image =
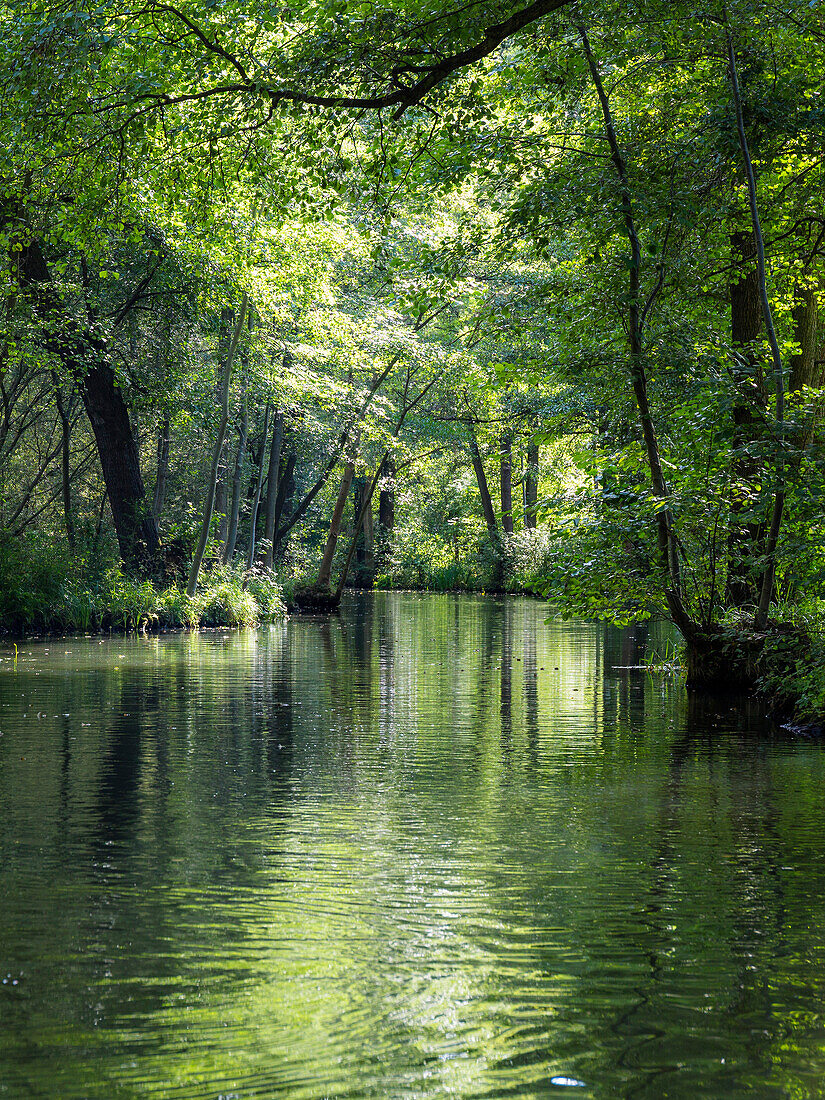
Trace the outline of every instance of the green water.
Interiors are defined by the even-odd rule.
[[[0,1093],[17,1097],[400,1097],[816,1097],[825,1095],[825,753],[819,746],[772,732],[753,707],[690,699],[674,682],[631,669],[645,649],[646,630],[623,632],[583,623],[545,625],[543,606],[526,600],[381,594],[349,598],[340,620],[301,619],[255,632],[134,639],[55,640],[22,646],[15,671],[8,647],[0,651]]]

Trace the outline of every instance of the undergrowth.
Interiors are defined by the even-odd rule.
[[[243,569],[216,564],[202,572],[197,593],[190,598],[179,585],[158,585],[150,581],[138,581],[125,576],[116,564],[110,562],[104,566],[54,551],[46,553],[23,543],[0,549],[0,629],[14,633],[61,631],[89,633],[107,629],[129,632],[152,630],[222,626],[251,626],[283,617],[287,613],[281,586],[271,573],[255,570],[247,574]]]

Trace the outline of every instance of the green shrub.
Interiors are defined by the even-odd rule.
[[[65,585],[60,616],[63,625],[67,630],[86,632],[94,631],[100,628],[106,609],[105,603],[97,592],[92,591],[77,577],[69,577]]]
[[[253,595],[245,590],[237,582],[223,581],[206,590],[204,594],[204,607],[201,619],[202,624],[208,626],[253,626],[257,624],[259,617],[258,605]]]
[[[758,686],[774,703],[778,708],[798,722],[825,725],[825,600],[808,599],[798,604],[781,604],[772,609],[770,627],[759,661],[761,676]]]
[[[118,571],[110,571],[107,575],[107,582],[110,588],[110,596],[107,602],[113,626],[128,632],[136,632],[157,622],[158,617],[157,604],[157,592],[150,581],[138,582],[125,577]]]
[[[56,618],[62,618],[66,602],[66,581],[70,568],[70,560],[59,545],[41,544],[26,540],[0,545],[0,627],[15,631],[47,629]]]
[[[259,611],[258,616],[261,621],[268,621],[284,617],[287,611],[284,595],[281,584],[274,574],[265,570],[255,568],[247,574],[246,583],[247,591],[255,598]]]
[[[554,549],[552,533],[549,528],[543,526],[535,529],[525,529],[505,538],[504,549],[505,586],[509,591],[538,592],[545,577],[549,574],[552,568]]]
[[[157,596],[157,606],[160,625],[177,628],[184,627],[193,629],[199,626],[204,609],[205,597],[203,593],[196,593],[193,597],[189,597],[184,590],[171,585]]]

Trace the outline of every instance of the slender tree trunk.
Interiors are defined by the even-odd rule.
[[[371,480],[362,489],[360,506],[355,519],[354,532],[340,573],[335,595],[336,600],[340,601],[358,541],[359,534],[364,526],[367,514],[370,510],[375,489],[388,461],[389,453],[385,452]]]
[[[784,372],[767,289],[765,248],[757,202],[755,177],[745,128],[734,45],[726,15],[726,29],[729,75],[737,123],[737,132],[746,174],[753,232],[756,247],[759,293],[765,327],[772,355],[776,392],[775,418],[780,439],[784,431],[785,409],[785,393]],[[754,625],[756,630],[764,630],[767,624],[768,611],[774,592],[777,547],[785,503],[785,457],[781,447],[776,463],[774,505],[765,548],[766,565]]]
[[[214,446],[201,531],[189,575],[186,594],[191,597],[195,594],[200,570],[208,540],[214,511],[216,488],[220,460],[223,449],[229,416],[229,390],[232,368],[239,339],[244,323],[249,298],[244,292],[240,311],[225,357],[221,393],[220,416],[217,435]],[[225,312],[225,325],[231,324],[232,311]]]
[[[157,448],[157,471],[153,496],[152,513],[156,523],[158,523],[165,503],[169,463],[170,437],[170,421],[168,417],[163,421],[158,435]]]
[[[502,526],[505,533],[510,535],[514,534],[514,528],[512,498],[512,441],[510,435],[505,433],[500,438],[500,491],[502,522]]]
[[[524,476],[524,524],[526,529],[535,529],[537,525],[538,479],[539,455],[539,445],[535,442],[531,442],[527,450],[527,464]]]
[[[751,231],[737,231],[730,236],[735,278],[730,287],[733,370],[736,398],[733,410],[733,444],[734,456],[731,469],[732,491],[728,540],[728,569],[725,600],[729,606],[740,607],[756,604],[758,597],[756,563],[763,553],[764,525],[753,513],[760,477],[760,464],[752,447],[764,432],[766,401],[762,371],[756,349],[762,325],[754,239]]]
[[[260,454],[260,458],[251,509],[249,544],[247,556],[247,570],[251,570],[255,559],[258,512],[264,476],[264,459],[267,452],[266,447],[268,434],[270,411],[270,401],[266,402]]]
[[[481,500],[483,514],[490,538],[497,548],[500,544],[500,535],[485,470],[475,435],[471,427],[470,434],[469,447],[471,459],[475,474]]]
[[[393,461],[388,459],[384,467],[384,477],[383,486],[379,493],[379,525],[388,533],[392,532],[395,522],[395,479],[397,471]]]
[[[68,544],[71,551],[75,549],[75,532],[71,498],[70,444],[71,440],[71,408],[67,409],[58,383],[55,393],[58,412],[61,423],[62,442],[61,449],[61,474],[64,517]]]
[[[239,430],[239,439],[234,468],[232,488],[232,497],[229,516],[228,532],[223,554],[223,559],[225,563],[231,562],[235,552],[238,530],[243,480],[243,475],[246,458],[248,426],[248,413],[245,394],[241,422]]]
[[[687,613],[682,600],[681,572],[670,504],[670,494],[663,472],[659,446],[648,398],[648,383],[645,365],[642,332],[641,270],[642,256],[633,207],[631,187],[626,164],[618,142],[609,103],[585,27],[577,25],[593,83],[601,106],[605,132],[619,183],[622,216],[630,249],[627,323],[632,385],[638,411],[653,492],[659,501],[656,518],[658,548],[664,574],[667,578],[665,597],[673,621],[687,637],[695,632],[696,625]]]
[[[347,498],[353,480],[355,464],[353,459],[349,459],[344,468],[336,502],[333,512],[324,552],[317,580],[318,587],[331,587],[331,571]],[[355,444],[357,448],[357,439]]]
[[[227,443],[225,438],[220,458],[215,491],[214,512],[218,519],[218,527],[216,533],[216,542],[225,546],[228,530],[228,494],[227,490],[228,472],[228,464]]]
[[[481,500],[483,513],[496,565],[494,573],[492,587],[494,591],[499,591],[503,588],[504,578],[504,561],[502,539],[497,523],[486,474],[474,431],[471,426],[470,430],[469,449]]]
[[[281,527],[281,519],[287,506],[290,502],[295,489],[294,471],[297,460],[297,454],[293,451],[289,455],[279,481],[278,493],[275,504],[275,519],[274,528],[276,533],[273,548],[273,555],[279,551],[285,536]]]
[[[264,536],[265,546],[263,558],[263,563],[266,568],[272,569],[276,527],[276,505],[280,484],[279,476],[284,426],[284,415],[276,409],[274,420],[273,435],[269,455],[269,461],[267,479],[266,507],[264,529]]]

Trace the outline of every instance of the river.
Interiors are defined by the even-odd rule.
[[[0,1096],[33,1098],[230,1097],[348,1098],[535,1097],[819,1097],[825,1074],[825,749],[772,729],[752,704],[691,697],[672,678],[634,669],[662,628],[618,630],[590,623],[546,623],[542,604],[524,599],[381,593],[347,596],[340,619],[300,618],[259,630],[138,638],[50,639],[0,653]]]

